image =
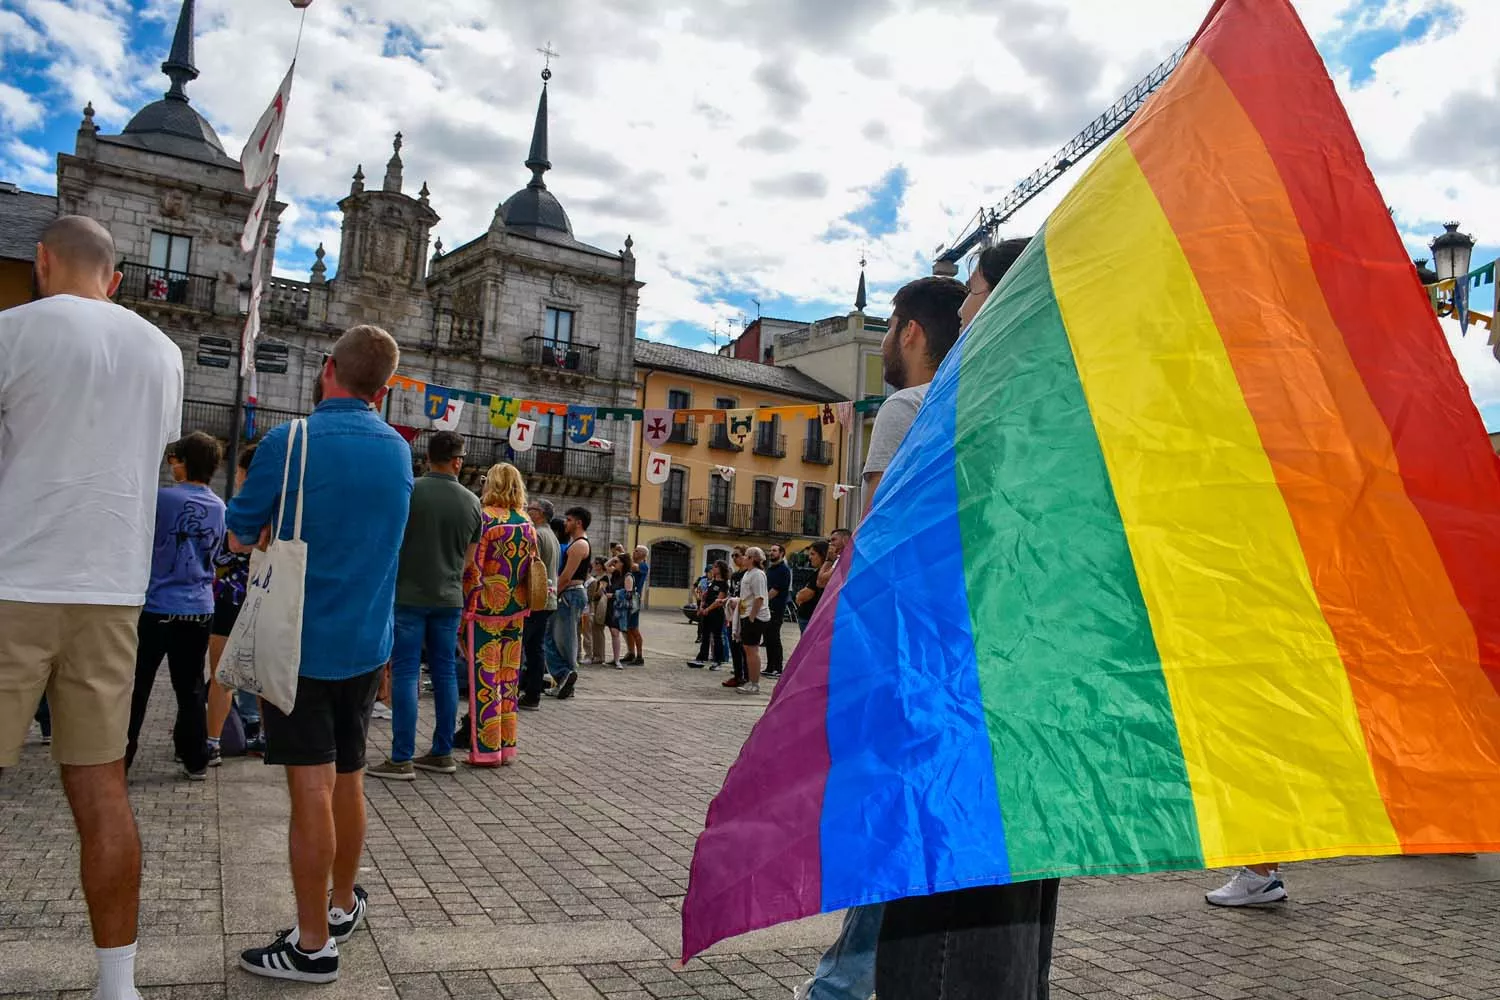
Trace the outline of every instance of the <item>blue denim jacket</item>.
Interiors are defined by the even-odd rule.
[[[341,680],[365,674],[387,663],[392,650],[395,583],[413,481],[410,445],[362,401],[342,398],[322,401],[308,418],[307,486],[302,536],[308,548],[300,676],[314,679]],[[226,526],[241,542],[254,543],[264,525],[276,523],[290,424],[270,430],[255,453],[245,484],[228,506]],[[292,537],[301,453],[300,443],[292,457],[287,512],[280,537]]]

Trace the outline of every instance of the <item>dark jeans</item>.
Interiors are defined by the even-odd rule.
[[[778,674],[782,672],[784,665],[784,655],[781,630],[785,620],[785,608],[778,609],[772,608],[772,620],[764,625],[763,640],[766,653],[765,667],[768,672]]]
[[[876,995],[883,1000],[1047,1000],[1058,895],[1057,878],[908,898],[886,904],[876,959]]]
[[[213,615],[166,615],[143,611],[139,619],[136,670],[129,725],[126,758],[127,767],[133,762],[156,674],[163,656],[167,659],[172,685],[177,701],[176,719],[173,730],[176,753],[185,767],[192,772],[204,771],[208,760],[207,740],[205,666]]]
[[[723,663],[726,658],[726,635],[722,617],[715,621],[708,619],[701,619],[699,625],[699,643],[698,662]],[[712,652],[712,660],[708,659]]]
[[[521,675],[520,690],[521,697],[530,700],[540,699],[544,686],[543,680],[546,669],[544,648],[553,611],[531,611],[524,620],[523,631],[523,667]]]
[[[733,668],[733,677],[741,682],[748,682],[748,670],[745,658],[743,645],[738,641],[734,640],[731,635],[730,648],[731,657]]]

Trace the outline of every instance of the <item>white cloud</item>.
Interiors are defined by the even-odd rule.
[[[281,197],[293,204],[281,229],[281,270],[301,278],[319,240],[336,254],[338,215],[331,205],[346,193],[356,163],[378,184],[395,130],[402,129],[408,190],[428,181],[443,243],[452,248],[483,233],[497,204],[526,182],[524,160],[539,88],[537,47],[549,41],[560,52],[551,89],[551,188],[570,212],[578,237],[614,251],[632,234],[642,280],[641,333],[663,337],[673,323],[708,328],[736,317],[751,296],[809,316],[845,308],[852,298],[860,252],[868,252],[872,309],[883,309],[890,287],[928,270],[933,248],[957,234],[980,206],[993,204],[1077,129],[1194,32],[1210,0],[852,0],[815,4],[791,0],[580,0],[544,5],[528,0],[368,1],[314,4],[309,12],[284,149]],[[1500,139],[1491,120],[1463,118],[1485,98],[1500,101],[1500,2],[1453,0],[1461,26],[1379,56],[1369,81],[1356,89],[1345,70],[1337,78],[1382,189],[1415,253],[1448,216],[1488,243],[1500,243]],[[172,24],[178,0],[15,0],[0,16],[0,49],[42,48],[52,57],[55,105],[73,108],[92,98],[103,125],[114,127],[164,88],[160,52],[129,49],[133,16]],[[198,0],[197,61],[203,75],[188,90],[234,154],[280,79],[297,33],[297,16],[283,0]],[[1295,0],[1308,29],[1333,52],[1352,12],[1360,29],[1400,26],[1436,0]],[[898,164],[910,178],[895,231],[876,239],[841,221]],[[1009,231],[1032,232],[1067,189],[1064,181],[1022,211]]]

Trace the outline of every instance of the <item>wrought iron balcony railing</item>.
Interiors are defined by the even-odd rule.
[[[598,347],[577,342],[561,341],[541,336],[532,336],[524,341],[526,362],[531,366],[575,374],[592,376],[598,373]]]
[[[165,269],[128,261],[119,265],[123,278],[116,296],[122,301],[169,304],[205,312],[212,312],[215,304],[216,278]]]

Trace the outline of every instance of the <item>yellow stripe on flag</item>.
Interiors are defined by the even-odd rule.
[[[1126,142],[1116,140],[1052,217],[1045,232],[1053,285],[1118,502],[1170,693],[1192,789],[1206,861],[1210,866],[1393,849],[1398,841],[1379,794],[1344,666],[1320,607],[1295,530],[1217,329],[1179,243]]]

